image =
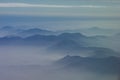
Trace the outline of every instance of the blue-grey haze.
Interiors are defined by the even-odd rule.
[[[0,0],[0,80],[81,80],[118,80],[120,73],[120,68],[119,70],[120,62],[120,58],[118,58],[120,55],[120,1],[118,0]],[[56,66],[56,61],[58,64]]]

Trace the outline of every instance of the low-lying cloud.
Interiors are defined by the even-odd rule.
[[[0,3],[0,8],[4,8],[7,7],[5,8],[10,7],[29,7],[27,8],[32,7],[45,8],[105,8],[108,6],[104,6],[92,5],[77,5],[79,6],[71,5],[58,5],[44,4],[36,4],[22,3]]]

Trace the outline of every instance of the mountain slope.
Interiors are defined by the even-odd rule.
[[[16,34],[20,36],[25,37],[36,35],[51,35],[55,34],[55,32],[47,30],[45,30],[37,28],[34,28],[30,29],[24,30]]]
[[[90,56],[99,57],[114,56],[119,56],[120,54],[111,49],[102,47],[95,47],[89,46],[89,48],[87,44],[86,44],[91,38],[85,36],[79,33],[63,33],[63,34],[56,36],[58,35],[35,35],[28,37],[24,38],[11,36],[12,37],[4,37],[0,38],[0,45],[20,45],[35,46],[39,46],[43,47],[43,46],[47,48],[46,51],[49,51],[53,53],[66,54],[76,55],[75,54],[82,56],[87,56],[85,57]]]
[[[118,73],[116,74],[120,73],[120,58],[118,57],[111,57],[101,58],[87,57],[73,56],[68,56],[70,55],[66,56],[63,58],[55,62],[55,64],[60,65],[62,65],[61,69],[65,69],[69,70],[73,69],[74,70],[82,70],[83,69],[96,72],[103,73],[107,73],[111,74]]]

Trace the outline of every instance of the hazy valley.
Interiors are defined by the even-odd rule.
[[[119,32],[114,35],[108,36],[104,35],[100,35],[88,36],[81,32],[60,31],[55,31],[45,30],[37,28],[33,29],[33,28],[30,29],[16,28],[8,26],[7,27],[3,27],[0,29],[1,33],[0,34],[3,35],[3,31],[5,35],[0,37],[0,67],[1,79],[6,80],[11,80],[9,79],[16,80],[39,80],[37,79],[44,80],[74,80],[72,79],[79,80],[118,80],[120,73],[120,53],[119,49],[120,45],[119,39],[120,41]]]

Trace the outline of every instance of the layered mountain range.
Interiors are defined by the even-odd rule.
[[[54,35],[56,33],[51,31],[39,29],[36,29],[38,28],[25,30],[14,29],[13,27],[7,26],[8,27],[4,27],[0,30],[11,32],[12,32],[16,31],[17,33],[15,34],[19,33],[19,35],[5,36],[0,38],[0,45],[10,45],[33,46],[38,46],[47,48],[45,50],[51,53],[61,54],[70,55],[68,54],[72,55],[89,56],[99,57],[114,56],[120,56],[119,51],[117,51],[113,48],[112,47],[116,46],[120,46],[115,44],[117,43],[118,44],[120,43],[116,41],[120,39],[118,38],[120,37],[112,38],[116,36],[89,36],[89,37],[84,35],[80,33],[61,33]],[[25,37],[20,37],[23,35]],[[18,33],[16,30],[19,30]]]

